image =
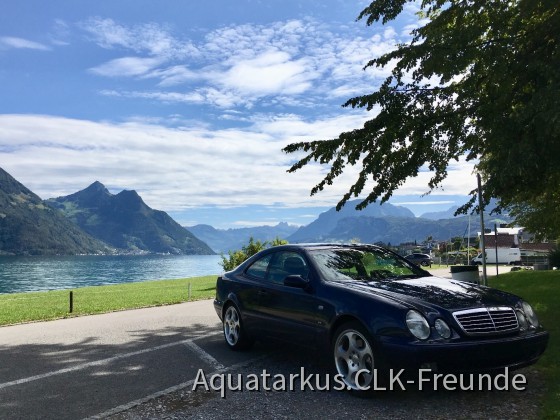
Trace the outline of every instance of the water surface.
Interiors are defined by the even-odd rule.
[[[182,278],[209,275],[217,275],[223,271],[219,263],[222,258],[218,255],[195,255],[181,256],[161,255],[121,256],[33,256],[29,257],[11,256],[0,256],[0,293],[10,293],[73,288],[97,285],[104,285],[152,280]]]

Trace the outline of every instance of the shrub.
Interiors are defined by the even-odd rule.
[[[275,246],[289,243],[288,242],[277,237],[270,242],[266,241],[261,242],[260,240],[255,241],[253,237],[250,237],[248,245],[243,246],[241,250],[229,251],[227,257],[223,255],[221,257],[223,261],[219,264],[223,267],[224,271],[231,271],[247,259],[258,252],[270,246]]]
[[[560,268],[560,248],[556,248],[549,253],[549,263],[550,267],[555,267]]]

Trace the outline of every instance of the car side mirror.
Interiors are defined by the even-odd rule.
[[[284,280],[284,285],[290,287],[298,288],[302,289],[306,291],[309,289],[309,282],[306,280],[300,275],[288,275]]]

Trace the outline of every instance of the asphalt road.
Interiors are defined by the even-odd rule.
[[[240,360],[240,355],[227,351],[217,339],[220,331],[220,325],[210,300],[185,304],[121,312],[0,328],[0,418],[76,419],[96,415],[187,382],[192,379],[199,368],[214,370],[222,363],[235,364]],[[216,354],[221,360],[220,364],[199,346],[216,348]]]
[[[0,419],[72,419],[95,418],[129,419],[148,418],[291,418],[304,416],[310,418],[343,417],[366,418],[375,417],[413,418],[464,418],[467,413],[474,418],[536,418],[542,383],[537,373],[531,369],[521,371],[528,379],[527,389],[522,392],[420,392],[410,389],[376,393],[373,399],[356,398],[352,393],[319,390],[330,371],[329,363],[315,351],[276,343],[258,344],[249,352],[232,352],[224,345],[220,324],[210,300],[181,304],[0,328]],[[269,391],[277,374],[296,377],[291,392],[281,389]],[[224,390],[221,381],[231,378],[233,387],[241,380],[246,386],[237,391]],[[247,383],[258,375],[258,390],[247,389]],[[312,375],[310,381],[302,387],[303,375]],[[263,372],[271,376],[263,380]]]

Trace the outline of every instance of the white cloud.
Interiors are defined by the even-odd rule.
[[[202,88],[187,92],[155,91],[148,92],[142,91],[127,91],[105,90],[100,91],[100,95],[118,97],[144,99],[157,101],[165,103],[178,103],[201,104],[211,103],[219,107],[228,108],[236,105],[241,102],[245,103],[246,101],[240,98],[232,92],[224,92],[213,89],[206,89]]]
[[[0,49],[12,48],[19,49],[31,49],[36,50],[47,51],[51,49],[49,46],[36,42],[21,38],[17,37],[0,37]]]
[[[447,169],[448,173],[447,177],[442,184],[434,193],[449,195],[466,195],[472,190],[476,188],[476,176],[474,172],[474,166],[476,162],[471,161],[467,162],[461,158],[458,162],[451,161]],[[421,195],[429,192],[428,183],[433,174],[426,168],[421,168],[418,176],[408,179],[405,184],[398,189],[398,195]]]
[[[249,94],[268,95],[280,93],[285,94],[300,94],[311,88],[311,81],[319,75],[315,72],[310,70],[306,59],[292,60],[288,53],[277,51],[268,51],[253,59],[237,62],[224,74],[219,77],[219,83],[228,88],[244,92]]]
[[[176,85],[188,82],[202,80],[204,79],[204,75],[199,72],[198,73],[189,69],[186,65],[176,65],[168,68],[158,69],[154,70],[151,74],[147,75],[150,77],[156,78],[161,80],[158,85],[162,87],[167,87]]]
[[[4,168],[22,182],[43,197],[68,194],[83,188],[97,179],[114,189],[137,189],[151,206],[168,211],[203,205],[239,205],[277,202],[280,198],[289,203],[300,202],[307,195],[310,186],[285,173],[291,158],[280,151],[288,140],[264,133],[232,130],[212,131],[199,128],[188,131],[135,123],[117,125],[43,116],[2,115],[0,119],[0,160],[7,163]]]
[[[335,138],[340,132],[360,127],[371,115],[361,109],[342,109],[338,106],[350,97],[370,92],[389,74],[390,69],[362,68],[368,61],[391,50],[410,35],[389,27],[367,27],[361,24],[329,25],[306,18],[259,24],[229,25],[210,30],[191,28],[182,33],[176,28],[157,23],[127,24],[111,19],[95,17],[78,24],[90,43],[79,47],[87,49],[89,72],[101,77],[94,82],[108,107],[95,113],[113,121],[127,119],[127,123],[98,122],[38,115],[0,115],[0,160],[2,167],[44,198],[73,193],[98,179],[115,192],[125,188],[137,190],[151,207],[168,211],[207,206],[225,208],[262,204],[286,208],[332,206],[356,179],[359,167],[347,168],[335,182],[315,197],[309,197],[310,188],[322,180],[328,168],[314,163],[291,175],[285,172],[299,157],[281,152],[286,144],[298,141]],[[473,165],[462,162],[450,168],[444,194],[465,194],[472,186],[464,187]],[[71,31],[76,28],[57,19],[48,35],[51,45],[78,44]],[[426,192],[429,173],[421,172],[418,177],[409,180],[397,194],[421,194]],[[50,47],[20,38],[2,37],[0,48],[31,48],[45,50]],[[406,21],[414,28],[414,18]],[[127,98],[135,104],[129,109]],[[111,97],[120,98],[113,105]]]
[[[70,194],[84,188],[97,179],[113,191],[136,189],[150,206],[167,211],[179,211],[183,209],[208,205],[224,207],[256,204],[275,205],[287,208],[319,206],[333,206],[356,178],[358,167],[347,168],[337,181],[315,197],[309,198],[310,189],[324,177],[326,169],[315,163],[292,175],[285,172],[298,156],[284,154],[281,150],[288,143],[298,140],[335,137],[341,130],[352,129],[364,121],[365,113],[352,115],[327,117],[316,121],[303,121],[294,115],[286,115],[275,118],[256,118],[253,124],[246,129],[213,130],[202,126],[185,127],[173,129],[146,123],[137,120],[121,124],[104,123],[38,115],[0,115],[0,160],[4,169],[29,188],[44,198]],[[461,161],[450,168],[449,180],[445,184],[444,194],[466,194],[472,187],[469,176],[473,166]],[[426,192],[428,173],[420,173],[418,177],[406,183],[398,194],[420,194]]]
[[[91,72],[98,75],[110,77],[116,77],[139,76],[144,75],[162,62],[162,59],[152,58],[124,57],[122,58],[115,59],[103,64],[90,69]]]
[[[402,40],[393,28],[384,28],[371,35],[371,29],[359,27],[331,27],[309,19],[283,21],[265,25],[248,24],[219,28],[211,31],[200,41],[182,40],[171,35],[168,29],[154,24],[130,26],[121,25],[110,19],[94,18],[82,25],[97,44],[105,48],[130,50],[134,52],[134,58],[128,55],[94,67],[92,71],[99,75],[112,77],[116,75],[133,77],[142,76],[142,80],[155,79],[154,89],[145,96],[156,100],[155,90],[162,101],[168,102],[170,97],[182,102],[200,103],[203,97],[205,104],[224,109],[239,107],[251,109],[259,105],[267,106],[274,105],[312,107],[319,101],[323,104],[326,100],[339,101],[371,89],[389,74],[391,66],[384,69],[370,68],[363,72],[363,67],[369,60],[393,49]],[[122,97],[142,97],[138,91],[134,95],[122,91]]]
[[[182,58],[198,54],[198,52],[191,42],[176,39],[164,26],[154,23],[136,25],[127,27],[127,26],[119,24],[112,19],[95,17],[81,23],[80,25],[99,46],[103,48],[110,49],[119,48],[132,50],[138,53],[144,52],[152,56],[171,58]]]
[[[50,41],[53,45],[62,46],[66,46],[70,44],[71,32],[70,27],[64,20],[60,19],[56,19],[53,24],[50,33],[48,34]]]

